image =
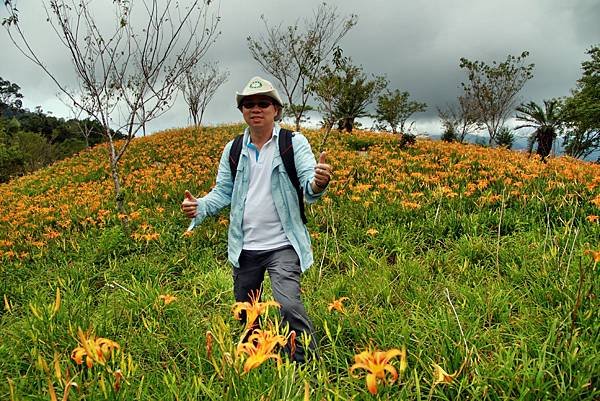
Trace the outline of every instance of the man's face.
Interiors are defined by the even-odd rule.
[[[278,112],[278,107],[271,97],[263,95],[253,95],[245,97],[241,103],[241,109],[245,121],[249,126],[251,128],[272,128],[274,124],[275,118]]]

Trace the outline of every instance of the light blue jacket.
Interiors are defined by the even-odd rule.
[[[197,214],[192,220],[188,230],[192,230],[204,220],[208,215],[215,215],[223,208],[231,204],[228,237],[228,259],[235,267],[239,267],[238,260],[242,250],[243,242],[243,232],[242,225],[246,198],[249,186],[249,155],[247,146],[249,139],[249,131],[246,127],[239,163],[237,167],[236,179],[233,183],[229,161],[229,155],[233,140],[226,144],[220,162],[215,187],[205,196],[198,199]],[[279,147],[275,146],[275,154],[272,167],[272,178],[271,183],[273,200],[285,233],[299,257],[302,271],[306,270],[313,264],[313,253],[309,233],[301,218],[296,192],[288,177],[279,152]],[[314,178],[316,161],[308,141],[304,136],[296,132],[292,139],[295,165],[300,183],[304,190],[304,198],[307,203],[315,202],[325,191],[317,194],[313,193],[310,183]],[[273,139],[277,145],[280,127],[276,124]]]

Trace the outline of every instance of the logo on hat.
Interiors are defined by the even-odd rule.
[[[253,89],[262,87],[262,83],[260,81],[256,80],[249,84],[249,88],[251,88]]]

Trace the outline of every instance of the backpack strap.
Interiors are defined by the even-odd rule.
[[[300,213],[303,223],[306,224],[307,220],[305,213],[303,192],[297,173],[294,157],[294,151],[292,142],[293,132],[286,129],[280,128],[278,144],[281,158],[289,178],[297,194]],[[229,162],[232,179],[233,182],[235,180],[243,143],[243,133],[235,138],[230,149],[229,158]]]
[[[237,168],[239,161],[241,153],[243,142],[243,134],[239,134],[234,140],[232,145],[230,149],[229,157],[229,161],[230,169],[232,177],[232,181],[234,183],[237,172]]]
[[[297,173],[294,158],[294,151],[292,142],[293,132],[282,127],[279,132],[279,149],[281,158],[289,178],[297,193],[299,208],[301,217],[304,224],[307,223],[304,206],[304,198],[303,193]]]

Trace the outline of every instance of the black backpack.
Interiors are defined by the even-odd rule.
[[[294,152],[292,144],[292,138],[294,135],[292,131],[282,128],[279,130],[279,138],[278,142],[280,154],[286,171],[290,180],[296,191],[298,199],[300,213],[303,223],[306,224],[307,220],[305,215],[303,193],[298,177],[294,159]],[[243,141],[243,133],[235,138],[230,149],[229,160],[230,168],[232,176],[232,181],[235,181],[237,171],[237,167],[240,158]]]

